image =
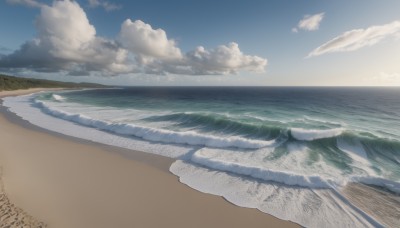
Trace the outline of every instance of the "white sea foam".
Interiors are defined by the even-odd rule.
[[[47,105],[46,102],[34,100],[34,102],[46,113],[62,119],[75,122],[83,125],[124,135],[130,135],[151,141],[169,143],[185,144],[190,145],[214,147],[220,148],[233,147],[247,149],[255,149],[273,145],[274,141],[253,140],[240,137],[220,137],[209,135],[200,134],[192,131],[182,132],[178,132],[162,129],[141,126],[125,123],[114,123],[96,119],[80,114],[74,114],[53,108]]]
[[[91,141],[114,146],[151,153],[174,158],[180,157],[193,149],[191,147],[183,145],[171,144],[168,145],[145,141],[138,138],[128,138],[109,133],[92,128],[80,125],[43,113],[40,109],[33,107],[31,101],[36,95],[31,95],[29,96],[7,97],[3,99],[3,105],[20,117],[33,124],[46,129],[63,134]]]
[[[360,142],[352,140],[352,142],[351,143],[343,139],[338,139],[337,142],[338,148],[343,151],[345,151],[349,153],[353,159],[360,160],[361,158],[363,162],[368,161],[368,156],[366,152]]]
[[[305,141],[310,141],[318,139],[335,137],[336,136],[341,135],[344,130],[343,128],[327,129],[322,130],[318,129],[309,129],[295,128],[291,128],[291,134],[295,139]]]
[[[211,156],[204,152],[201,149],[192,155],[191,161],[200,165],[210,168],[214,169],[251,177],[266,181],[273,181],[282,183],[287,185],[314,188],[331,188],[335,186],[340,184],[340,183],[330,178],[325,178],[319,175],[309,175],[294,173],[295,172],[277,170],[269,169],[260,165],[250,165],[242,163],[230,161],[223,159],[215,158],[215,156]]]
[[[216,170],[211,170],[195,164],[192,164],[186,161],[178,160],[169,168],[171,172],[178,176],[181,182],[193,188],[203,192],[221,196],[232,203],[243,207],[254,208],[282,219],[292,221],[306,227],[383,227],[380,223],[354,207],[335,191],[330,189],[316,189],[292,187],[273,182],[261,182],[256,179],[251,179]]]
[[[351,157],[353,161],[353,165],[357,167],[365,172],[369,175],[376,175],[376,172],[372,169],[372,165],[368,158],[367,154],[363,147],[359,141],[354,141],[350,142],[345,140],[341,138],[337,138],[337,147]]]
[[[61,102],[65,100],[66,98],[60,95],[54,94],[52,94],[52,98],[57,101]]]

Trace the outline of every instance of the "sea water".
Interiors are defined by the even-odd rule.
[[[176,158],[176,162],[170,167],[170,171],[179,177],[180,181],[200,191],[222,196],[236,205],[258,209],[282,219],[290,220],[306,227],[361,227],[400,226],[400,90],[396,88],[334,88],[258,87],[128,87],[115,89],[103,89],[59,92],[48,92],[25,96],[5,98],[3,104],[18,115],[36,125],[65,134],[98,142]],[[377,195],[377,202],[371,202],[386,209],[379,214],[365,209],[376,205],[367,205],[368,200],[353,200],[352,185],[363,186],[365,197],[358,192],[357,197],[372,199]],[[385,201],[379,197],[383,193]]]

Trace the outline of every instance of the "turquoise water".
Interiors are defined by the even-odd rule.
[[[198,190],[223,196],[237,205],[256,208],[284,219],[288,219],[309,227],[328,226],[380,226],[386,222],[363,211],[345,199],[341,192],[350,183],[359,183],[378,187],[396,197],[400,192],[400,98],[400,90],[396,88],[295,88],[241,87],[130,87],[118,89],[105,89],[50,93],[44,93],[31,98],[31,106],[45,114],[107,133],[123,136],[128,139],[139,139],[162,145],[157,153],[170,146],[182,145],[191,149],[177,159],[170,171],[180,177],[182,182]],[[400,209],[388,213],[393,217],[400,216]],[[336,221],[337,216],[341,216],[342,221]]]
[[[90,90],[61,94],[65,99],[62,104],[73,109],[73,113],[78,113],[101,120],[123,124],[131,124],[145,128],[165,130],[175,133],[182,133],[182,143],[200,145],[207,144],[206,139],[190,140],[185,141],[184,137],[186,132],[219,138],[232,138],[243,139],[243,145],[223,144],[213,146],[219,148],[232,147],[232,149],[254,149],[264,146],[263,142],[275,141],[275,150],[266,159],[275,160],[289,153],[288,145],[298,143],[307,148],[308,152],[307,164],[311,166],[322,160],[345,175],[357,174],[361,175],[370,173],[395,181],[400,181],[400,99],[400,90],[396,89],[319,88],[127,88],[112,90]],[[368,171],[354,164],[354,160],[358,157],[369,162]],[[40,99],[54,101],[52,94],[43,95]],[[254,145],[245,145],[246,140],[253,140]],[[75,108],[73,104],[83,105]],[[159,140],[165,142],[169,140]]]

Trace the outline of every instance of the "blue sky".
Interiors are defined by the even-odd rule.
[[[5,0],[0,3],[0,55],[0,71],[15,75],[71,81],[89,81],[109,84],[152,85],[262,85],[299,86],[310,85],[333,86],[400,85],[400,1],[394,0],[315,1],[301,0],[197,1],[178,0],[170,1],[153,0],[133,1],[104,1],[97,0],[55,3],[51,1],[29,0]],[[300,28],[299,23],[319,14],[323,16],[307,26]],[[55,24],[60,16],[79,19],[61,20]],[[71,34],[71,39],[58,40],[66,34]],[[40,40],[39,44],[32,44],[33,40]],[[69,23],[62,32],[63,23]],[[21,49],[24,44],[33,47]],[[76,42],[75,47],[68,42]],[[86,27],[77,26],[86,23]],[[74,37],[83,37],[76,41]],[[60,36],[53,34],[58,31]]]

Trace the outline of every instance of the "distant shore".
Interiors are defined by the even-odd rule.
[[[49,91],[60,90],[64,90],[64,88],[33,88],[29,89],[13,90],[8,90],[0,91],[0,98],[6,97],[9,96],[16,96],[29,94],[42,91]]]
[[[178,178],[169,172],[169,167],[174,160],[160,156],[94,143],[48,131],[33,125],[0,107],[0,165],[2,169],[2,179],[7,199],[24,211],[24,215],[29,216],[45,223],[50,227],[100,227],[262,227],[299,227],[296,224],[278,219],[255,209],[242,208],[229,203],[220,197],[198,192],[178,182]],[[34,88],[35,89],[0,92],[0,97],[27,94],[49,89]]]

